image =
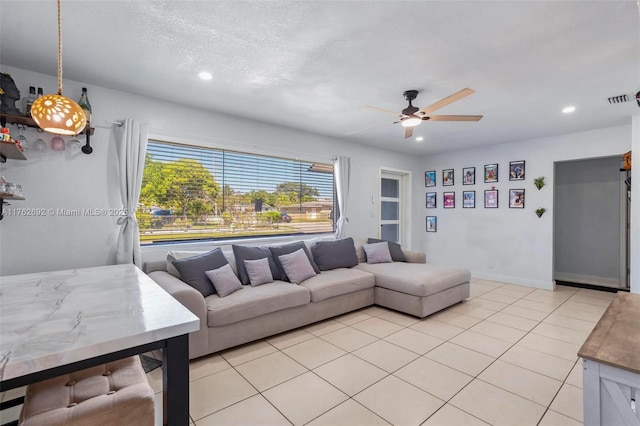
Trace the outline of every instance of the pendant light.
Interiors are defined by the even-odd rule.
[[[62,86],[62,41],[61,18],[61,0],[57,0],[58,23],[58,55],[57,59],[58,63],[58,93],[45,95],[40,97],[35,100],[31,108],[31,116],[39,127],[46,132],[63,135],[76,135],[82,132],[87,124],[87,120],[84,111],[77,103],[63,95]]]

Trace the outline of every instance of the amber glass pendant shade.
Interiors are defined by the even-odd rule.
[[[81,107],[74,101],[64,96],[56,94],[50,94],[38,98],[33,104],[31,108],[31,115],[41,129],[47,132],[63,135],[75,135],[83,131],[87,123],[86,117]]]
[[[31,116],[39,127],[46,132],[62,135],[77,135],[83,131],[87,123],[87,118],[83,110],[77,103],[63,95],[62,88],[62,33],[61,10],[61,0],[57,0],[57,20],[58,50],[57,54],[58,70],[58,93],[41,96],[34,101],[31,108]]]

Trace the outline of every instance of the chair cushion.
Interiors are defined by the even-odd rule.
[[[357,269],[369,272],[375,275],[375,282],[377,286],[407,294],[421,297],[430,295],[470,281],[470,272],[466,270],[427,264],[408,263],[400,262],[389,263],[373,264],[362,263],[357,266]]]
[[[326,299],[337,296],[352,293],[361,290],[374,287],[375,283],[375,277],[370,273],[356,269],[350,268],[341,268],[333,270],[324,271],[320,274],[310,278],[301,283],[300,286],[307,288],[311,292],[311,302],[319,302]]]
[[[96,426],[131,425],[150,426],[154,424],[154,394],[148,382],[138,356],[134,356],[28,385],[25,395],[25,402],[20,415],[20,424],[26,426],[58,425],[73,426],[91,425]]]
[[[204,299],[208,310],[207,317],[208,326],[211,327],[229,324],[267,314],[273,312],[310,303],[310,293],[306,288],[281,281],[273,282],[255,287],[245,286],[240,290],[226,297],[222,298],[215,294]]]

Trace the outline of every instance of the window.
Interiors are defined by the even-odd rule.
[[[149,244],[159,242],[217,239],[333,232],[335,228],[334,212],[335,196],[333,165],[251,154],[233,151],[175,144],[150,140],[147,149],[139,207],[136,213],[140,228],[141,244]]]

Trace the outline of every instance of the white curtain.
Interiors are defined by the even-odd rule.
[[[341,238],[344,234],[344,226],[349,220],[347,214],[347,204],[349,196],[350,174],[350,157],[338,156],[334,165],[334,170],[336,182],[337,201],[340,215],[338,218],[336,225],[337,225],[336,238]]]
[[[117,222],[120,227],[116,252],[116,264],[122,264],[133,263],[141,268],[140,242],[138,225],[135,215],[139,200],[146,152],[148,132],[147,124],[141,123],[135,120],[126,119],[120,127],[116,129],[117,147],[119,172],[120,192],[124,208],[128,214],[119,218]]]

